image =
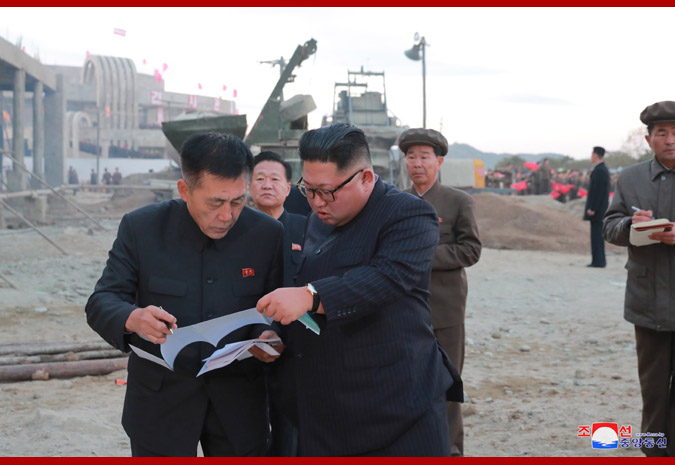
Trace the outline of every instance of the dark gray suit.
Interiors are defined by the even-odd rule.
[[[445,407],[446,393],[454,400],[461,398],[462,388],[458,374],[438,345],[432,330],[429,291],[431,264],[438,242],[439,233],[437,217],[431,205],[378,180],[364,209],[345,226],[329,227],[312,214],[308,221],[302,259],[295,284],[313,283],[319,293],[326,315],[317,315],[324,325],[321,334],[317,336],[296,322],[291,325],[287,348],[283,355],[297,382],[297,424],[299,428],[299,454],[305,456],[378,455],[449,455],[449,447]]]
[[[139,209],[124,216],[104,270],[86,306],[87,319],[90,326],[112,345],[123,351],[129,351],[129,342],[160,357],[159,346],[142,339],[136,334],[125,333],[125,322],[133,309],[150,305],[161,306],[176,317],[178,326],[186,326],[253,307],[261,296],[280,286],[282,279],[282,226],[273,218],[245,207],[236,223],[223,239],[213,240],[204,235],[192,218],[183,200],[172,200]],[[215,412],[236,455],[264,454],[268,433],[263,364],[251,358],[194,378],[204,359],[215,349],[207,343],[190,344],[178,356],[174,372],[131,354],[128,367],[128,381],[122,423],[132,441],[151,453],[173,456],[194,455],[208,410]],[[220,347],[227,342],[257,337],[266,325],[244,326],[221,340]]]

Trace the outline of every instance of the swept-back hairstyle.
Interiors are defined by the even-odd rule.
[[[183,144],[180,155],[182,175],[190,188],[197,186],[203,174],[207,173],[220,177],[230,179],[237,179],[244,173],[249,177],[253,168],[253,157],[247,146],[239,139],[233,136],[216,133],[205,133],[190,136]]]
[[[305,132],[300,139],[298,152],[302,161],[316,161],[324,163],[331,162],[336,163],[338,170],[342,171],[360,161],[366,161],[368,165],[372,167],[369,148],[364,131],[352,125],[342,123],[323,127]]]
[[[284,167],[287,182],[290,182],[292,178],[292,168],[290,164],[279,154],[275,152],[271,151],[264,151],[257,154],[254,158],[254,167],[258,164],[264,161],[271,161],[279,163]]]
[[[595,147],[593,147],[593,152],[601,158],[603,158],[605,154],[605,150],[603,147],[597,146]]]

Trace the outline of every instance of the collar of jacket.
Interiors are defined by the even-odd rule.
[[[659,160],[655,157],[651,160],[649,170],[650,168],[650,178],[653,182],[658,177],[663,174],[675,174],[675,170],[669,169],[663,166]]]
[[[422,198],[423,198],[428,195],[432,195],[433,196],[440,188],[439,186],[441,185],[439,180],[437,179],[431,187],[426,191],[422,194],[418,193],[413,184],[412,189],[411,187],[412,191],[417,197]]]

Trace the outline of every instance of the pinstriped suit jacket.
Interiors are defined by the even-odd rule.
[[[431,265],[439,235],[435,211],[431,205],[378,180],[366,206],[350,223],[336,228],[324,224],[314,215],[309,217],[302,259],[294,284],[314,283],[326,312],[322,333],[318,336],[294,322],[290,328],[289,346],[284,354],[296,379],[297,411],[301,455],[312,456],[358,455],[387,447],[398,439],[447,392],[456,376],[456,386],[461,393],[461,379],[444,361],[432,329],[429,302],[429,284]]]

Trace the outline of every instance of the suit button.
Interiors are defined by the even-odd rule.
[[[214,279],[212,278],[207,278],[206,281],[207,284],[212,284],[214,281]]]
[[[316,251],[315,249],[315,254],[317,254],[317,255],[321,253],[321,249],[317,249]]]

